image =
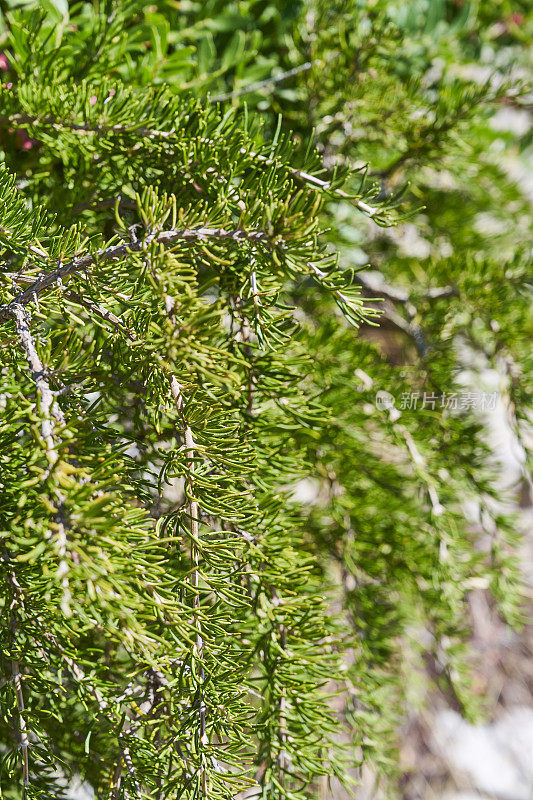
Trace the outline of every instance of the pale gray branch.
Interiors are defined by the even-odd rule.
[[[199,510],[197,502],[192,499],[188,500],[191,531],[191,553],[193,564],[193,570],[191,576],[191,584],[193,591],[193,606],[195,614],[196,646],[198,657],[200,662],[199,673],[200,679],[203,683],[204,675],[202,663],[204,644],[199,616],[200,609],[199,588],[199,555],[197,545],[199,533]],[[178,412],[183,420],[185,444],[189,465],[189,469],[193,469],[196,448],[192,431],[185,418],[185,404],[181,387],[176,378],[172,377],[170,381],[172,395]],[[205,703],[202,695],[200,695],[199,718],[199,724],[200,742],[204,744],[206,729],[206,714]],[[191,499],[194,490],[190,483],[190,478],[188,478],[189,486],[189,492]]]
[[[311,62],[307,62],[286,71],[276,76],[271,76],[263,80],[255,82],[236,90],[218,95],[210,98],[211,102],[220,102],[239,97],[246,94],[252,93],[277,84],[308,70],[320,63],[318,60]]]
[[[82,297],[81,295],[71,290],[67,290],[62,294],[65,298],[85,308],[99,317],[103,320],[112,324],[123,333],[131,340],[135,340],[136,336],[122,321],[122,320],[113,313],[91,299]]]
[[[402,288],[393,286],[384,282],[381,278],[362,272],[357,272],[354,276],[355,282],[365,289],[395,302],[406,304],[411,302],[411,294],[406,290]],[[445,286],[430,288],[422,295],[422,299],[437,299],[457,296],[458,292],[454,286]]]
[[[47,379],[45,369],[39,356],[30,330],[28,313],[20,302],[14,302],[9,305],[11,315],[14,319],[20,341],[30,368],[31,373],[37,389],[40,411],[42,416],[41,429],[42,437],[45,444],[48,461],[53,464],[58,460],[58,456],[53,435],[54,428],[53,417],[64,424],[64,419]]]
[[[0,306],[0,319],[8,319],[15,316],[15,308],[24,306],[38,298],[42,293],[72,275],[89,269],[95,264],[120,259],[131,253],[138,253],[143,251],[153,242],[169,246],[179,241],[230,240],[239,242],[246,241],[268,245],[272,238],[262,229],[246,230],[241,228],[231,229],[203,227],[197,228],[172,229],[150,234],[145,239],[133,242],[123,243],[99,250],[93,254],[89,253],[79,256],[49,272],[43,273],[35,279],[33,283],[16,297],[7,305]]]

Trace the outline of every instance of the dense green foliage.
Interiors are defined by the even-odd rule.
[[[515,520],[506,512],[486,436],[492,397],[482,376],[498,375],[495,396],[506,408],[514,436],[520,441],[531,407],[530,217],[527,200],[505,171],[505,157],[527,153],[531,137],[498,132],[489,122],[501,105],[528,111],[522,80],[528,69],[527,39],[533,23],[529,4],[342,0],[124,3],[0,2],[3,82],[0,91],[0,240],[2,251],[0,389],[1,650],[0,787],[4,798],[68,798],[71,775],[82,776],[98,798],[232,798],[244,789],[265,800],[336,796],[341,781],[352,794],[358,765],[366,763],[391,780],[395,770],[394,746],[403,711],[421,701],[430,683],[465,713],[476,713],[468,679],[468,597],[472,590],[488,591],[510,624],[520,621]]]

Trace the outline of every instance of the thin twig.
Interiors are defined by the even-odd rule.
[[[210,102],[221,102],[239,97],[246,94],[252,93],[284,81],[289,79],[302,72],[310,70],[314,66],[321,64],[320,60],[316,60],[312,62],[306,62],[303,64],[295,67],[284,72],[279,75],[270,77],[233,91],[214,96],[210,98]]]
[[[61,581],[62,590],[61,609],[66,616],[71,616],[70,603],[72,596],[70,591],[68,574],[69,572],[69,567],[67,559],[67,548],[68,542],[66,525],[65,525],[62,512],[62,503],[56,516],[57,534],[56,533],[57,544],[57,548],[59,559],[59,563],[57,571],[57,576]]]
[[[71,290],[68,290],[62,293],[64,298],[82,306],[95,314],[103,320],[112,324],[122,332],[129,339],[133,341],[136,340],[136,336],[122,321],[122,320],[113,313],[91,299],[82,297],[81,295]]]
[[[251,333],[249,320],[244,313],[240,313],[240,332],[245,354],[248,360],[247,379],[247,404],[246,409],[248,413],[251,413],[253,408],[253,391],[256,380],[254,373],[253,356],[253,351],[250,343]],[[257,281],[255,269],[252,269],[250,275],[250,282],[254,307],[257,316],[260,307],[260,303],[257,291]],[[242,300],[235,296],[234,300],[236,307],[242,305]],[[254,261],[251,262],[253,267]]]
[[[135,201],[129,198],[119,195],[118,197],[110,198],[106,198],[98,200],[94,200],[81,203],[72,209],[72,213],[76,214],[86,210],[97,210],[109,208],[113,208],[117,205],[122,208],[133,210],[137,209],[137,205]]]
[[[22,753],[23,769],[23,784],[25,788],[28,785],[29,781],[29,753],[28,755],[29,743],[24,714],[25,709],[21,681],[21,674],[19,668],[18,662],[12,660],[12,668],[13,680],[15,689],[17,706],[19,715],[19,722],[20,744]]]
[[[199,555],[196,543],[199,535],[199,514],[198,503],[192,499],[193,488],[191,484],[191,478],[188,477],[188,487],[191,497],[188,501],[192,540],[191,547],[193,566],[193,572],[191,578],[192,587],[194,592],[193,605],[197,617],[200,609],[198,588],[199,584]],[[193,470],[196,447],[191,429],[185,420],[185,404],[181,387],[176,378],[171,377],[171,390],[178,412],[184,421],[184,432],[185,446],[188,460],[189,470]],[[199,658],[202,658],[204,644],[200,624],[197,618],[196,623],[196,645]],[[202,741],[205,733],[205,708],[202,701],[200,712],[201,737]],[[201,667],[201,675],[203,678],[203,668]]]
[[[83,307],[92,312],[103,320],[114,325],[118,329],[122,332],[131,340],[136,340],[136,335],[129,329],[125,325],[119,317],[99,304],[89,298],[85,298],[78,293],[70,289],[62,291],[62,297],[65,299]],[[34,284],[35,278],[31,276],[15,273],[2,273],[12,279],[13,283]],[[54,396],[57,397],[72,387],[67,387],[59,391],[54,392]],[[35,296],[34,301],[37,301]]]
[[[363,201],[358,199],[338,188],[333,189],[330,181],[321,179],[302,170],[283,164],[292,177],[296,179],[323,191],[331,191],[338,197],[349,200],[358,208],[370,217],[374,217],[379,212],[379,208],[371,206]],[[240,153],[243,155],[247,155],[268,166],[280,164],[276,160],[262,154],[251,152],[245,148],[241,148]]]
[[[199,533],[199,512],[198,503],[193,498],[194,486],[193,488],[190,473],[193,469],[196,448],[192,431],[185,418],[185,403],[180,384],[174,376],[170,380],[171,391],[178,411],[184,423],[184,437],[189,469],[189,474],[186,479],[188,486],[189,502],[188,500],[190,522],[191,540],[191,557],[193,568],[191,576],[191,585],[193,592],[193,605],[196,636],[195,640],[199,666],[198,673],[200,681],[199,702],[199,738],[201,745],[206,744],[206,708],[203,694],[204,670],[203,663],[204,643],[200,618],[199,573],[199,555],[197,544]],[[204,768],[201,772],[204,796],[207,796],[207,778]]]
[[[340,289],[330,286],[324,283],[322,285],[342,304],[349,308],[353,308],[353,302]],[[308,261],[307,265],[314,273],[317,276],[323,281],[327,280],[328,275],[314,264]],[[367,319],[371,315],[378,316],[378,312],[367,308],[366,311]]]
[[[284,685],[281,689],[278,705],[279,717],[279,739],[282,746],[278,753],[278,766],[280,771],[279,778],[280,782],[283,783],[283,774],[288,768],[290,761],[290,757],[284,746],[288,739],[288,732],[286,726],[286,713],[287,707],[286,688]],[[280,638],[280,646],[285,652],[287,647],[287,639],[286,628],[284,624],[280,623],[278,627]],[[272,597],[272,603],[277,607],[280,603],[279,596],[275,588],[271,585],[270,589]]]
[[[435,518],[439,517],[445,513],[446,509],[441,503],[436,489],[435,484],[428,471],[427,465],[412,436],[406,427],[402,424],[396,424],[397,429],[403,437],[409,451],[411,457],[419,476],[425,483],[432,508],[432,512]],[[441,535],[439,545],[439,557],[442,562],[447,560],[448,556],[448,549],[445,537]]]

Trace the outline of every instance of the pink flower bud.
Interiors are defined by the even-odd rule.
[[[524,21],[524,17],[522,13],[518,12],[515,12],[510,15],[509,20],[509,21],[517,26],[521,26],[522,25]]]
[[[9,63],[5,53],[1,52],[0,55],[0,70],[5,71],[9,70]]]
[[[27,151],[33,148],[35,141],[29,137],[26,130],[22,129],[17,129],[16,133],[16,137],[17,145],[21,150]]]
[[[97,100],[97,97],[98,96],[94,95],[89,98],[89,104],[90,106],[94,106],[96,104]]]

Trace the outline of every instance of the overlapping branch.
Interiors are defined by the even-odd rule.
[[[42,629],[43,636],[60,655],[61,659],[74,681],[80,685],[86,687],[88,692],[92,695],[98,706],[98,716],[109,723],[109,714],[108,709],[112,702],[119,703],[126,695],[114,699],[110,702],[107,701],[97,687],[92,682],[87,680],[86,674],[79,664],[66,654],[54,635],[49,630],[45,629],[41,620],[37,618],[37,622]],[[121,754],[114,771],[112,782],[111,793],[112,798],[118,797],[118,792],[122,771],[122,761],[126,764],[134,785],[138,800],[142,800],[141,790],[138,783],[135,770],[127,744],[123,740],[119,731],[118,736],[121,747]],[[42,656],[48,661],[49,655],[44,648],[39,648]]]

